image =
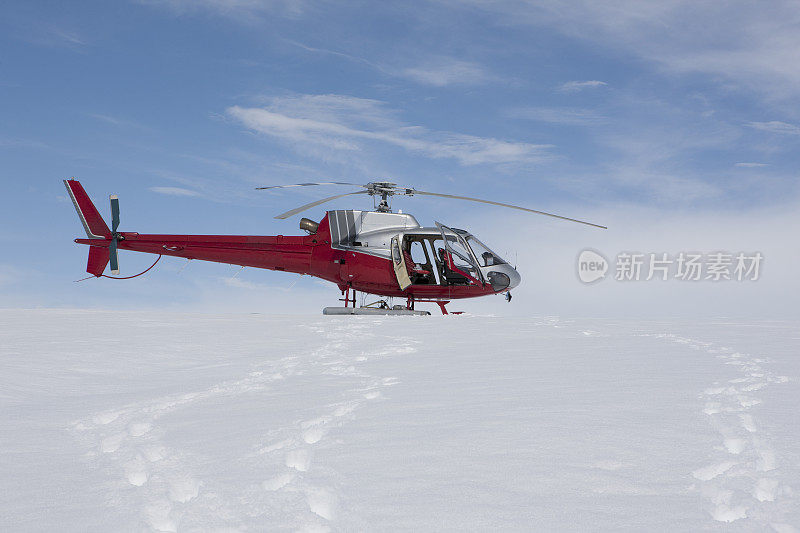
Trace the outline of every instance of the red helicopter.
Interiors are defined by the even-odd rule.
[[[151,267],[132,278],[147,272],[165,255],[310,275],[335,283],[342,292],[345,307],[325,307],[324,314],[431,314],[413,309],[417,302],[437,303],[443,314],[449,314],[444,306],[452,300],[504,293],[510,302],[510,290],[520,284],[521,278],[516,269],[467,231],[435,223],[435,227],[422,227],[412,215],[392,212],[389,203],[391,196],[431,196],[485,203],[535,213],[605,229],[605,226],[517,206],[481,199],[422,191],[398,186],[390,182],[373,182],[363,185],[338,182],[297,184],[257,188],[261,190],[289,187],[324,185],[357,185],[361,190],[331,196],[288,211],[274,218],[284,219],[329,201],[352,195],[364,194],[381,199],[373,211],[347,210],[331,210],[318,222],[303,217],[298,226],[308,234],[301,236],[248,236],[142,234],[135,232],[119,232],[119,201],[116,195],[110,196],[112,224],[108,227],[79,181],[71,179],[64,182],[87,234],[86,239],[75,239],[76,243],[90,245],[86,271],[96,277],[107,277],[103,273],[110,262],[111,274],[119,274],[118,249],[155,254],[159,256]],[[380,296],[406,298],[406,304],[391,306],[384,300],[356,308],[356,291]]]

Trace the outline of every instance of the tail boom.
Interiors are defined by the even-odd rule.
[[[78,180],[63,180],[87,235],[86,239],[75,239],[76,243],[90,245],[87,263],[87,272],[100,278],[113,257],[113,244],[119,249],[252,267],[306,274],[310,273],[312,251],[317,244],[317,236],[248,236],[140,234],[133,231],[112,233]],[[111,196],[114,230],[118,223],[118,207],[113,206],[117,197]]]
[[[310,274],[312,245],[306,236],[254,236],[145,234],[121,232],[118,249],[223,263],[304,274]],[[77,243],[90,245],[92,249],[98,248],[107,252],[111,240],[75,239]]]

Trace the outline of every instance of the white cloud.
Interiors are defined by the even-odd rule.
[[[643,2],[639,0],[617,0],[613,2],[598,2],[590,0],[550,0],[546,2],[528,2],[521,0],[498,0],[491,2],[480,0],[460,0],[457,4],[449,0],[439,0],[454,7],[466,4],[501,19],[503,23],[551,28],[565,35],[652,62],[659,67],[675,73],[702,73],[721,77],[742,87],[779,98],[800,96],[800,63],[796,58],[800,40],[797,24],[800,19],[800,4],[790,0],[775,0],[768,4],[738,0],[727,2],[696,2],[688,0],[663,0],[656,2]]]
[[[665,205],[684,205],[688,203],[713,204],[748,190],[752,185],[743,172],[719,171],[710,177],[708,169],[698,169],[692,160],[697,154],[714,153],[724,152],[737,146],[742,136],[741,128],[722,121],[699,116],[694,109],[688,109],[652,98],[638,99],[634,96],[626,96],[624,104],[618,104],[609,111],[607,123],[603,123],[600,134],[595,137],[598,158],[584,169],[582,180],[569,185],[576,193],[589,197],[606,196],[610,193],[632,195],[641,201]]]
[[[0,264],[0,288],[17,286],[26,276],[24,272],[14,266],[7,264]]]
[[[738,207],[728,210],[708,209],[698,210],[683,206],[664,208],[633,203],[614,203],[604,206],[587,203],[576,205],[543,205],[542,209],[607,225],[608,231],[507,212],[488,218],[479,235],[496,251],[515,250],[519,252],[518,263],[523,282],[515,291],[512,306],[495,299],[475,299],[475,311],[527,314],[542,308],[569,316],[667,316],[692,317],[749,316],[763,318],[797,318],[800,314],[795,295],[800,291],[800,279],[796,274],[796,265],[800,263],[800,247],[786,244],[796,240],[794,234],[800,222],[800,206],[795,195],[778,204],[755,209]],[[593,286],[582,285],[576,276],[575,259],[586,246],[598,250],[613,262],[619,252],[667,253],[674,258],[680,251],[710,253],[717,251],[753,253],[759,250],[765,259],[758,282],[683,282],[673,279],[665,281],[616,282],[612,270],[606,279]],[[538,234],[536,247],[521,245],[515,233],[504,231],[507,226]],[[546,226],[547,232],[536,228]]]
[[[41,23],[41,21],[37,21],[28,27],[28,23],[19,23],[18,26],[19,35],[23,40],[36,45],[51,47],[66,48],[78,52],[83,51],[87,45],[87,42],[78,32],[50,24]]]
[[[79,35],[75,32],[57,28],[53,28],[51,32],[54,38],[58,39],[62,41],[67,45],[76,46],[82,46],[86,44],[85,40]]]
[[[178,14],[201,12],[208,12],[231,18],[244,23],[252,23],[267,14],[281,14],[289,16],[296,16],[302,14],[309,2],[302,0],[138,0],[144,4],[163,6]]]
[[[419,66],[402,69],[397,74],[422,84],[440,87],[451,85],[479,84],[487,81],[492,78],[483,67],[475,63],[448,58],[438,58]]]
[[[387,108],[382,101],[334,94],[324,94],[322,95],[302,95],[264,98],[263,101],[270,111],[288,116],[312,118],[319,121],[342,123],[354,128],[395,128],[403,125],[397,118],[398,113]]]
[[[129,120],[120,118],[114,116],[96,113],[92,113],[88,115],[95,119],[115,126],[122,127],[128,126],[126,127],[144,128],[142,125],[134,121]]]
[[[574,125],[585,125],[601,123],[606,121],[606,117],[590,109],[586,109],[559,107],[526,107],[509,110],[504,114],[509,117],[531,120],[555,124]]]
[[[202,195],[195,191],[183,188],[177,187],[151,187],[150,190],[157,193],[161,194],[177,196],[192,197],[197,197]]]
[[[738,162],[734,164],[736,167],[747,168],[755,168],[764,167],[768,166],[768,165],[764,163],[750,162]]]
[[[89,116],[96,119],[110,124],[119,126],[120,125],[124,125],[126,122],[120,119],[107,115],[92,113]]]
[[[12,147],[13,148],[21,147],[24,148],[49,148],[49,145],[37,140],[17,138],[0,138],[0,148]]]
[[[377,70],[387,74],[391,73],[379,65],[361,57],[334,50],[309,46],[301,42],[289,39],[284,39],[287,43],[312,53],[338,57],[357,63],[363,63]]]
[[[768,122],[752,122],[748,124],[751,127],[756,129],[773,133],[796,135],[800,135],[800,127],[785,122],[777,121],[770,121]]]
[[[557,89],[562,92],[578,92],[584,89],[591,88],[596,88],[608,85],[606,82],[595,80],[588,80],[586,81],[570,81],[563,84]]]
[[[386,109],[380,101],[337,95],[304,95],[290,98],[272,98],[267,108],[247,108],[236,106],[228,108],[227,113],[252,130],[293,143],[312,144],[338,150],[362,150],[365,142],[376,142],[396,146],[413,153],[436,159],[445,158],[454,159],[463,165],[490,163],[535,163],[550,158],[546,151],[552,146],[502,140],[443,131],[430,131],[422,126],[409,125],[396,120],[394,111]]]
[[[483,67],[476,63],[443,56],[431,57],[419,65],[407,67],[399,67],[386,64],[380,64],[358,56],[334,50],[309,46],[300,42],[286,39],[287,43],[312,53],[343,58],[349,61],[366,65],[385,75],[409,79],[421,84],[439,87],[454,85],[471,85],[484,83],[496,78]]]

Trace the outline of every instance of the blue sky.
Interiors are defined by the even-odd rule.
[[[686,247],[784,250],[797,227],[800,70],[800,9],[793,3],[593,2],[438,1],[405,3],[232,0],[156,0],[136,2],[4,2],[0,8],[0,170],[4,188],[0,234],[0,307],[76,306],[266,311],[273,307],[313,313],[339,296],[335,288],[307,278],[247,269],[235,277],[232,268],[166,259],[150,276],[127,283],[106,280],[71,283],[82,276],[86,251],[71,241],[82,232],[59,180],[76,175],[105,213],[110,192],[121,196],[123,231],[180,233],[296,234],[296,219],[275,221],[272,215],[345,188],[256,192],[254,186],[320,180],[366,182],[382,176],[421,189],[489,198],[610,224],[609,234],[597,237],[590,229],[501,212],[494,208],[418,198],[394,204],[429,224],[436,220],[471,229],[491,246],[523,258],[520,268],[568,269],[580,247],[604,245],[612,256],[624,245],[660,252],[664,234],[686,235],[669,241],[670,252]],[[789,257],[773,253],[772,265],[784,261],[783,278],[773,277],[774,290],[749,296],[772,308],[792,277]],[[516,307],[517,312],[574,312],[592,295],[579,286],[571,307],[560,308],[553,293],[550,306]],[[123,273],[136,273],[149,265],[149,258],[128,253],[121,257]],[[534,275],[523,279],[532,297],[542,290]],[[538,247],[547,244],[562,251],[542,255]],[[349,200],[329,207],[369,207]],[[510,309],[491,302],[491,312]],[[321,219],[322,208],[307,215]]]

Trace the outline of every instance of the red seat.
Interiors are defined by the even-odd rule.
[[[456,277],[465,279],[470,283],[480,283],[474,277],[460,269],[455,263],[450,252],[442,248],[438,248],[439,255],[443,262],[445,267],[445,277],[449,277],[447,271],[454,273]]]
[[[417,268],[415,263],[409,251],[405,250],[403,252],[404,259],[406,266],[409,275],[414,274],[423,275],[427,275],[431,273],[429,271]]]

